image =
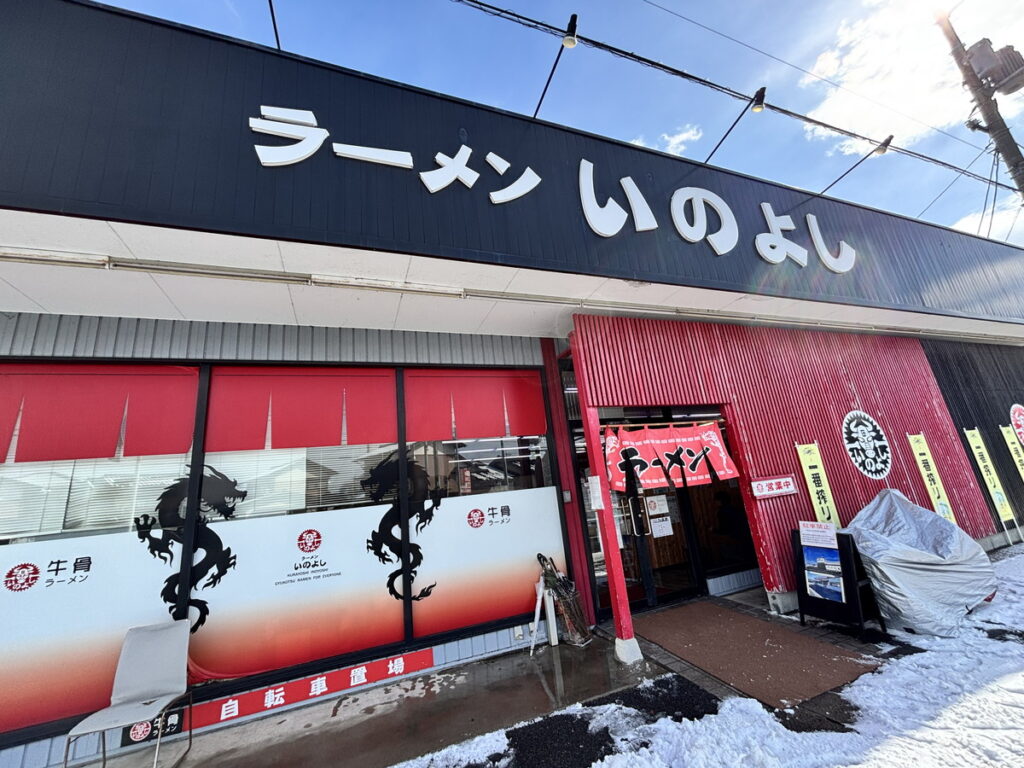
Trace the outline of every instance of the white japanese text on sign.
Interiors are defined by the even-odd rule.
[[[668,203],[668,214],[679,237],[690,244],[706,240],[717,257],[733,251],[741,239],[737,219],[728,203],[716,193],[699,187],[682,187],[674,191]],[[582,157],[578,164],[578,186],[582,213],[591,231],[600,237],[611,238],[620,233],[632,216],[634,232],[652,231],[660,227],[657,217],[632,175],[618,179],[629,211],[611,197],[599,203],[594,178],[594,164]],[[253,132],[294,140],[290,145],[253,145],[260,163],[269,167],[292,165],[310,158],[319,150],[330,135],[327,129],[319,126],[313,111],[262,105],[259,118],[249,117],[249,127]],[[767,231],[754,235],[753,244],[757,255],[769,264],[778,265],[788,260],[802,268],[808,265],[808,249],[788,238],[785,234],[797,229],[797,225],[787,212],[776,213],[770,203],[762,202],[760,206]],[[419,172],[420,181],[432,195],[457,182],[472,189],[482,175],[470,165],[473,149],[462,143],[452,157],[439,151],[433,156],[434,168]],[[840,239],[834,253],[823,235],[816,214],[806,212],[804,219],[813,249],[822,266],[836,275],[849,272],[856,262],[856,249]],[[332,143],[333,153],[340,158],[413,171],[414,159],[410,151],[339,143]],[[529,166],[522,166],[520,173],[509,185],[487,191],[491,204],[500,205],[519,199],[534,190],[543,178]],[[514,164],[495,152],[487,152],[483,161],[499,176],[503,176]]]

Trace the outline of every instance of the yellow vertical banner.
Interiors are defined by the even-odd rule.
[[[963,429],[977,464],[981,472],[990,496],[997,510],[1000,519],[1004,524],[1015,520],[1012,508],[1009,503],[999,478],[992,463],[979,430],[975,429]]]
[[[821,458],[820,452],[817,443],[803,445],[797,444],[796,447],[814,511],[819,522],[830,523],[835,526],[839,527],[839,518]]]
[[[931,500],[934,511],[949,521],[956,524],[956,520],[949,500],[931,454],[930,449],[924,434],[908,434],[907,438],[909,442],[927,491]]]
[[[1024,479],[1024,449],[1014,430],[1011,426],[1002,426],[1001,424],[1000,429],[1008,448],[1023,481]]]

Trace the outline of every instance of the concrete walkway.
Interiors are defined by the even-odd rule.
[[[182,767],[215,765],[219,768],[294,768],[357,765],[361,768],[383,768],[470,738],[541,716],[569,705],[625,689],[666,672],[660,665],[646,662],[628,668],[615,660],[612,643],[599,637],[584,649],[567,646],[540,647],[532,658],[522,651],[363,691],[273,716],[199,735]],[[152,764],[152,746],[109,761],[111,768],[125,768]],[[168,743],[164,759],[173,761],[183,748],[181,740]]]
[[[744,695],[704,671],[650,642],[640,639],[647,661],[628,668],[615,660],[607,629],[598,628],[594,641],[586,648],[539,646],[533,657],[523,650],[386,685],[195,736],[193,749],[182,764],[186,768],[213,765],[219,768],[301,768],[358,765],[359,768],[383,768],[463,742],[476,736],[505,730],[580,702],[610,703],[624,697],[637,709],[694,719],[717,710],[717,702]],[[534,754],[539,763],[562,768],[610,753],[610,744],[598,744],[583,726],[563,714],[508,731],[519,755]],[[727,598],[704,599],[878,659],[905,653],[901,648],[886,652],[833,626],[813,622],[803,629],[791,619],[768,614],[761,589]],[[849,720],[833,693],[791,711],[784,718],[787,729],[844,729],[843,721]],[[152,746],[121,756],[108,762],[114,768],[152,764]],[[167,744],[165,760],[173,761],[184,746],[180,739]],[[660,678],[655,688],[635,689],[644,680]],[[573,727],[584,728],[573,743]],[[552,763],[558,749],[568,750]]]

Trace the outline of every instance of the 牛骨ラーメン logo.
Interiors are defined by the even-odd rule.
[[[889,442],[883,430],[874,418],[865,412],[857,410],[850,412],[845,416],[842,427],[842,431],[845,448],[851,460],[858,470],[868,477],[878,480],[884,478],[889,474],[892,464],[892,454]]]

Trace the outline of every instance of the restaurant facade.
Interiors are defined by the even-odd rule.
[[[195,728],[217,727],[397,678],[528,645],[541,552],[575,580],[589,621],[611,621],[621,662],[639,660],[632,613],[687,599],[763,586],[775,611],[795,608],[790,532],[802,519],[845,525],[883,488],[893,488],[955,523],[990,549],[1019,540],[1024,511],[1023,251],[1005,245],[169,23],[74,0],[4,3],[0,33],[0,531],[1,765],[46,766],[69,726],[107,703],[121,639],[130,626],[188,617]]]

